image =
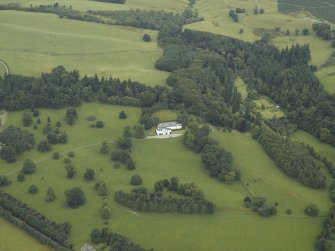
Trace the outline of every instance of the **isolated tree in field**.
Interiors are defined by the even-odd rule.
[[[241,28],[240,27],[239,34],[241,34],[245,31],[243,30],[245,29]]]
[[[85,173],[84,174],[84,179],[88,181],[93,180],[95,177],[95,171],[93,169],[89,168],[87,168]]]
[[[56,199],[55,192],[53,186],[49,185],[46,192],[46,196],[45,200],[48,202],[51,202],[55,200]]]
[[[28,159],[26,159],[24,163],[22,168],[22,172],[25,174],[32,174],[36,171],[36,167],[35,163]]]
[[[143,35],[143,41],[148,42],[152,41],[151,40],[151,36],[150,35],[146,33],[146,34]]]
[[[17,181],[20,182],[24,182],[25,180],[25,175],[23,173],[19,173],[17,176]]]
[[[39,117],[39,111],[36,109],[34,109],[33,112],[33,117]]]
[[[126,111],[121,111],[119,114],[119,119],[126,119],[127,117],[126,113],[124,112]]]
[[[40,118],[37,118],[37,119],[36,123],[39,124],[43,123],[42,122]]]
[[[266,11],[262,8],[260,8],[259,11],[260,14],[264,14],[265,12]]]
[[[27,127],[31,125],[33,121],[31,117],[30,113],[26,112],[24,112],[22,122],[23,120],[23,126]]]
[[[95,190],[97,190],[97,191],[100,196],[106,196],[108,194],[107,187],[106,183],[103,181],[98,181],[95,185]]]
[[[77,110],[74,108],[69,108],[68,110],[67,108],[66,117],[66,121],[69,125],[73,125],[74,124],[78,114],[77,115]]]
[[[71,179],[75,177],[76,173],[75,167],[71,164],[68,164],[67,166],[66,164],[67,176],[70,180]]]
[[[85,204],[86,198],[85,200],[85,195],[81,188],[77,187],[72,188],[72,189],[65,191],[67,207],[68,206],[74,209],[75,209]]]
[[[76,156],[75,155],[74,151],[69,151],[68,153],[68,157],[72,158]]]
[[[104,154],[108,154],[110,149],[108,144],[107,141],[103,141],[100,148],[100,153]]]
[[[319,210],[316,204],[312,203],[311,203],[307,205],[304,211],[306,215],[313,217],[318,216],[319,212]]]
[[[103,128],[104,126],[104,122],[102,121],[97,121],[95,126],[97,127],[95,128]]]
[[[28,192],[31,194],[36,194],[38,191],[38,187],[36,185],[32,185],[28,188]]]
[[[130,184],[133,185],[141,185],[142,183],[142,179],[139,175],[135,175],[131,177]]]

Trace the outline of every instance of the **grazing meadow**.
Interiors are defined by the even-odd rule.
[[[154,66],[157,59],[161,56],[163,51],[156,43],[157,35],[156,31],[91,23],[73,20],[61,19],[57,16],[52,14],[37,13],[14,11],[1,11],[0,20],[0,28],[2,32],[0,39],[1,46],[0,51],[1,57],[9,66],[12,73],[37,76],[44,72],[48,72],[53,68],[59,65],[63,65],[68,69],[78,69],[81,74],[116,77],[124,80],[131,79],[151,85],[164,85],[168,73],[156,70]],[[148,43],[141,39],[146,32],[152,36],[152,42]]]

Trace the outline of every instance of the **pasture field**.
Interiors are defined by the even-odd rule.
[[[91,0],[59,0],[51,2],[47,0],[0,0],[0,4],[15,3],[19,3],[24,7],[28,7],[31,5],[35,6],[40,5],[48,5],[57,2],[62,6],[64,5],[68,7],[72,6],[73,9],[84,12],[90,10],[127,10],[131,9],[152,10],[161,10],[177,12],[182,12],[188,4],[188,0],[126,0],[126,4],[116,4]]]
[[[162,55],[162,50],[156,43],[157,35],[156,31],[98,24],[66,19],[61,19],[51,14],[11,11],[1,11],[0,20],[0,29],[1,33],[0,42],[1,46],[0,51],[1,57],[9,66],[12,73],[27,75],[39,75],[43,72],[48,72],[53,68],[59,65],[63,65],[69,70],[78,69],[81,74],[117,77],[121,79],[131,79],[151,85],[164,85],[168,73],[155,70],[154,65],[155,61]],[[142,38],[144,33],[149,33],[153,40],[149,43],[144,42]]]
[[[269,98],[265,97],[264,97],[254,100],[255,105],[254,111],[259,112],[260,112],[263,118],[268,119],[272,119],[274,116],[278,118],[286,116],[285,115],[285,114],[281,109],[276,107],[276,104],[272,102]]]
[[[335,162],[335,148],[331,146],[328,144],[322,142],[318,139],[312,135],[308,133],[301,130],[299,130],[291,136],[292,139],[297,141],[302,142],[311,146],[314,147],[315,150],[322,155],[326,157],[333,162]]]
[[[248,94],[246,86],[243,80],[239,77],[237,77],[234,83],[234,85],[237,89],[240,94],[241,94],[243,100],[244,99],[246,98]]]
[[[319,66],[325,62],[332,52],[329,42],[323,41],[315,36],[312,31],[312,25],[315,20],[311,19],[306,19],[304,14],[292,15],[286,15],[278,13],[276,7],[276,1],[269,0],[259,1],[254,1],[250,0],[246,1],[212,0],[199,0],[194,7],[198,9],[199,15],[204,17],[205,21],[197,23],[186,25],[187,28],[210,32],[228,36],[246,41],[252,42],[260,39],[266,33],[272,34],[272,43],[279,48],[284,48],[298,43],[303,44],[309,44],[312,56],[311,63]],[[239,14],[239,22],[235,22],[228,16],[229,10],[239,8],[246,8],[247,14]],[[257,6],[265,9],[265,14],[253,15],[253,9]],[[308,28],[311,35],[305,36],[301,35],[303,28]],[[299,29],[300,35],[296,36],[294,31]],[[286,36],[286,30],[290,30],[290,35]],[[240,29],[243,29],[243,33],[240,35]],[[276,28],[279,29],[276,33]]]
[[[335,65],[333,66],[325,67],[320,69],[316,74],[319,79],[325,90],[326,91],[331,94],[335,94]]]
[[[307,11],[313,14],[314,16],[327,20],[327,21],[335,23],[335,1],[333,0],[311,0],[307,1],[299,0],[278,0],[278,9],[280,12],[287,13],[294,12]]]
[[[223,184],[210,177],[203,167],[201,161],[201,156],[185,148],[182,142],[182,137],[158,140],[133,140],[132,156],[137,167],[134,171],[129,171],[123,166],[119,169],[114,169],[108,155],[100,155],[99,145],[93,144],[105,140],[112,141],[121,134],[124,126],[136,124],[141,110],[134,108],[104,105],[92,103],[84,104],[78,108],[78,118],[74,126],[64,125],[64,129],[69,135],[69,142],[65,145],[55,145],[53,151],[65,152],[77,148],[72,162],[78,172],[75,179],[67,179],[63,157],[58,160],[51,159],[51,152],[42,154],[35,149],[25,153],[16,164],[0,163],[0,175],[7,174],[13,182],[11,186],[5,188],[5,190],[57,222],[69,221],[73,226],[70,238],[77,251],[89,238],[89,233],[93,228],[105,226],[99,212],[103,201],[93,189],[95,181],[89,182],[85,181],[82,176],[87,167],[95,169],[97,180],[103,180],[107,183],[109,191],[108,199],[112,210],[112,216],[108,225],[111,230],[125,235],[147,248],[151,247],[158,250],[283,250],[282,243],[295,250],[313,250],[313,240],[320,230],[322,218],[309,218],[304,216],[303,209],[310,201],[319,205],[321,215],[325,215],[330,205],[327,191],[314,190],[304,186],[284,175],[267,156],[260,146],[249,134],[227,133],[213,129],[211,136],[219,141],[222,146],[231,151],[234,157],[234,165],[242,171],[242,183],[230,185]],[[217,214],[212,216],[197,216],[170,214],[145,214],[133,212],[113,202],[114,191],[121,189],[127,191],[131,189],[129,182],[133,174],[138,174],[142,177],[144,186],[152,190],[156,180],[178,176],[181,182],[196,182],[207,198],[217,205]],[[278,202],[278,216],[265,219],[252,213],[249,209],[243,208],[243,198],[249,194],[266,196],[270,204]],[[64,191],[75,186],[81,187],[86,194],[87,204],[75,210],[64,207],[65,200]],[[24,158],[29,158],[37,162],[37,170],[34,175],[26,176],[26,182],[16,182],[17,168],[21,168]],[[66,110],[53,110],[39,109],[43,123],[48,115],[53,123],[64,120]],[[92,114],[96,115],[98,120],[104,121],[106,125],[104,129],[92,129],[89,125],[93,122],[86,122],[85,117]],[[54,203],[45,203],[44,198],[48,184],[54,185],[57,198]],[[21,126],[22,112],[9,113],[7,125]],[[27,188],[32,184],[36,184],[40,191],[35,195],[28,194]],[[30,127],[38,142],[42,137],[41,128],[34,130]],[[125,120],[118,120],[118,113],[124,109],[129,117]],[[294,213],[290,216],[285,214],[286,208],[291,208]],[[18,250],[14,248],[5,251]],[[244,241],[237,241],[242,237]]]
[[[0,251],[8,251],[23,250],[46,251],[52,251],[48,247],[41,244],[36,241],[31,237],[23,231],[22,231],[17,227],[8,222],[1,218],[0,219],[0,238],[1,242],[0,247]]]

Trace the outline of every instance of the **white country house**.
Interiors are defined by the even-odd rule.
[[[159,135],[167,135],[171,134],[172,130],[182,129],[182,125],[181,123],[173,122],[165,122],[163,123],[159,123],[156,130],[156,134]]]

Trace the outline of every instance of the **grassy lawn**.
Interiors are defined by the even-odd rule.
[[[244,83],[244,81],[239,77],[235,80],[234,84],[236,88],[237,87],[238,92],[241,94],[243,100],[244,99],[246,98],[248,94],[246,86]]]
[[[335,94],[335,65],[324,68],[321,68],[316,74],[319,79],[325,90],[326,91],[331,94]]]
[[[177,113],[173,111],[169,110],[162,110],[158,112],[157,112],[152,115],[154,117],[158,117],[160,122],[169,121],[175,121],[177,118]]]
[[[277,118],[284,117],[285,115],[285,114],[281,109],[276,107],[276,104],[272,102],[269,98],[265,97],[253,101],[255,104],[256,105],[254,109],[256,112],[260,112],[264,119],[270,119],[274,117],[275,115]]]
[[[151,85],[164,85],[168,73],[155,70],[154,63],[162,55],[162,49],[156,44],[157,32],[148,30],[125,27],[112,26],[58,18],[57,16],[50,14],[10,11],[1,11],[0,20],[0,29],[1,33],[0,42],[1,46],[0,51],[1,57],[9,66],[12,73],[28,75],[39,75],[43,72],[49,72],[54,66],[63,65],[69,70],[78,69],[81,74],[117,77],[121,79],[126,79],[130,78]],[[144,33],[151,34],[153,41],[149,43],[144,42],[142,38]]]
[[[290,137],[293,139],[302,142],[311,146],[314,147],[315,150],[326,157],[333,162],[335,162],[335,148],[331,146],[320,141],[320,140],[306,132],[299,130]]]
[[[17,227],[8,222],[1,218],[0,219],[0,238],[1,242],[0,247],[0,251],[8,251],[23,250],[46,251],[52,251],[48,247],[41,244],[36,241],[23,231],[22,231]]]
[[[183,146],[182,137],[162,140],[133,140],[132,155],[136,163],[137,169],[129,172],[123,165],[120,169],[114,169],[108,155],[100,155],[99,145],[78,149],[72,161],[77,170],[77,177],[71,180],[67,179],[63,160],[50,160],[51,153],[40,154],[35,150],[29,151],[20,157],[20,161],[28,157],[35,161],[43,160],[37,164],[37,173],[26,177],[26,181],[22,183],[17,182],[15,169],[21,167],[22,163],[12,164],[0,163],[0,174],[8,173],[14,183],[5,190],[57,222],[70,221],[73,227],[71,239],[77,251],[88,238],[92,228],[105,226],[99,214],[102,200],[93,189],[95,182],[86,182],[82,176],[88,166],[96,170],[96,180],[103,180],[107,183],[109,191],[108,199],[111,205],[112,217],[108,225],[110,229],[125,235],[147,248],[152,247],[157,250],[283,250],[282,243],[292,250],[313,250],[313,241],[320,230],[322,218],[313,219],[304,217],[303,209],[308,202],[317,203],[322,214],[326,214],[330,205],[327,192],[310,189],[285,176],[266,155],[259,144],[247,134],[227,133],[213,129],[212,137],[233,154],[235,166],[242,171],[242,180],[244,184],[225,185],[210,177],[203,168],[200,155],[188,150]],[[136,214],[113,202],[113,195],[116,190],[122,189],[126,191],[130,190],[129,180],[133,174],[138,174],[142,177],[144,186],[153,189],[155,181],[177,175],[182,183],[195,181],[208,199],[217,205],[217,214],[213,216],[196,216],[165,214]],[[64,152],[77,147],[107,140],[112,141],[121,133],[124,126],[136,124],[141,110],[134,108],[104,105],[93,103],[81,105],[78,109],[79,118],[74,126],[63,126],[69,135],[69,144],[54,146],[54,151]],[[249,192],[254,195],[261,195],[267,197],[270,204],[278,202],[278,216],[266,219],[255,215],[243,207],[243,199]],[[87,203],[75,211],[64,207],[65,199],[64,190],[78,185],[85,191]],[[40,113],[44,122],[49,115],[53,124],[58,120],[64,121],[65,110],[47,110],[41,109]],[[107,126],[103,129],[90,129],[85,117],[94,113],[98,120],[103,120]],[[44,198],[48,184],[55,186],[57,200],[52,203],[45,203]],[[22,112],[9,113],[8,124],[21,126]],[[39,187],[38,195],[30,195],[27,190],[32,183]],[[124,109],[129,117],[125,120],[118,120],[118,113]],[[41,128],[34,132],[37,140],[45,137],[41,132]],[[289,218],[285,213],[286,208],[291,208],[294,212]],[[174,113],[160,112],[169,118]],[[9,248],[5,251],[18,250]],[[243,237],[243,242],[237,240]]]

